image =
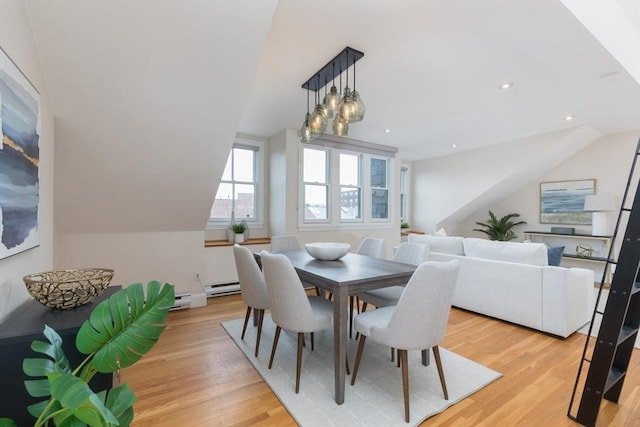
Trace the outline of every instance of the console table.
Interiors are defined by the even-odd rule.
[[[550,246],[565,246],[563,258],[573,261],[592,263],[597,263],[603,265],[607,260],[611,246],[613,236],[597,236],[585,234],[565,234],[537,231],[524,231],[525,238],[535,242],[545,243]],[[593,254],[589,256],[578,255],[576,251],[578,244],[593,249]],[[607,273],[606,282],[611,283],[611,268]]]
[[[31,300],[22,305],[10,315],[8,319],[0,325],[0,369],[2,373],[2,385],[0,389],[0,418],[7,417],[13,419],[18,426],[34,425],[35,418],[28,413],[27,406],[42,400],[44,398],[33,398],[27,392],[24,385],[24,379],[32,379],[23,373],[22,364],[24,358],[46,357],[31,350],[30,346],[33,340],[47,341],[43,334],[45,324],[56,330],[63,340],[63,348],[73,370],[86,356],[77,351],[75,343],[76,334],[95,306],[120,289],[122,286],[110,286],[92,303],[74,309],[64,310],[51,309],[41,304],[35,300]],[[113,376],[109,374],[102,374],[98,373],[92,378],[90,385],[95,392],[113,387]]]

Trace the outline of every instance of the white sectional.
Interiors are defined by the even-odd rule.
[[[587,269],[549,266],[547,262],[547,247],[541,243],[500,242],[471,238],[410,235],[408,240],[428,244],[430,248],[430,260],[438,261],[461,260],[459,277],[453,299],[454,306],[508,321],[562,337],[568,337],[590,320],[594,293],[594,272]]]

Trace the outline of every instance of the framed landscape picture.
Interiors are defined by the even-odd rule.
[[[540,184],[540,223],[557,224],[565,224],[590,225],[592,221],[592,212],[584,212],[584,202],[587,195],[595,194],[595,179],[587,179],[583,180],[562,181],[554,182],[545,182]]]
[[[39,207],[39,147],[40,125],[40,95],[9,57],[0,48],[0,228],[0,259],[16,254],[39,245],[38,211]]]

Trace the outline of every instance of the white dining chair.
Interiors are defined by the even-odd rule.
[[[404,286],[392,286],[389,287],[362,292],[356,295],[363,303],[362,311],[366,311],[367,305],[370,304],[379,308],[397,304],[401,294],[404,290]],[[428,260],[429,252],[429,246],[424,244],[404,242],[400,244],[393,256],[393,261],[417,266]]]
[[[438,346],[444,338],[450,312],[452,299],[459,271],[459,260],[453,260],[448,262],[424,262],[416,270],[407,284],[396,306],[385,307],[359,314],[355,319],[355,329],[360,334],[351,384],[355,383],[366,340],[369,336],[373,340],[389,347],[398,349],[398,357],[402,371],[405,418],[406,423],[410,421],[409,406],[409,384],[407,351],[432,349],[445,399],[449,400],[443,367]]]
[[[297,333],[297,352],[295,393],[299,392],[302,352],[305,333],[311,333],[311,350],[314,350],[314,332],[331,328],[333,324],[333,307],[331,301],[317,296],[308,296],[304,290],[297,274],[287,257],[281,254],[271,254],[266,251],[261,251],[261,258],[267,289],[272,320],[277,324],[268,368],[271,369],[276,351],[281,329]]]
[[[363,255],[370,256],[378,258],[384,258],[386,249],[386,243],[385,239],[379,238],[369,237],[365,237],[360,243],[355,253]]]
[[[299,250],[303,249],[303,247],[296,235],[277,235],[271,237],[271,253],[279,253],[287,251]]]
[[[288,251],[301,250],[303,249],[303,247],[296,235],[277,235],[271,237],[271,253],[279,253]],[[315,289],[316,295],[320,296],[323,292],[318,288],[312,285],[309,285],[305,283],[304,286],[305,289]]]
[[[362,255],[380,258],[384,258],[386,249],[386,239],[370,237],[365,237],[360,243],[355,253]],[[349,301],[349,337],[352,337],[353,327],[353,320],[355,308],[357,306],[357,312],[360,313],[360,301],[357,295],[351,295]]]
[[[233,249],[234,257],[238,276],[241,296],[247,307],[241,338],[244,339],[245,334],[252,309],[254,316],[258,318],[255,352],[255,357],[258,356],[265,309],[269,309],[269,303],[266,285],[263,274],[254,257],[250,250],[235,243]]]

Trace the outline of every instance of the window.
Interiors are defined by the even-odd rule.
[[[258,177],[262,159],[260,149],[262,145],[256,142],[252,144],[245,144],[235,143],[230,153],[215,197],[210,216],[210,222],[215,224],[226,223],[231,219],[232,215],[237,219],[243,219],[249,222],[256,222],[259,217]]]
[[[304,148],[303,157],[304,213],[304,221],[309,222],[321,220],[328,220],[329,206],[328,200],[329,190],[327,151],[323,150]]]
[[[389,209],[388,168],[388,160],[379,158],[371,158],[370,180],[371,192],[371,205],[372,211],[371,215],[372,219],[389,219]]]
[[[402,167],[400,174],[400,216],[401,220],[406,222],[409,220],[408,215],[408,167]]]
[[[370,154],[365,151],[359,152],[351,147],[346,148],[320,145],[311,146],[307,144],[302,146],[301,155],[302,168],[301,172],[300,209],[299,220],[301,226],[344,227],[360,224],[364,226],[390,224],[390,172],[391,158],[383,155]]]
[[[340,220],[359,220],[362,218],[361,214],[362,204],[361,173],[360,162],[361,156],[352,154],[340,153],[339,158],[340,190]]]

